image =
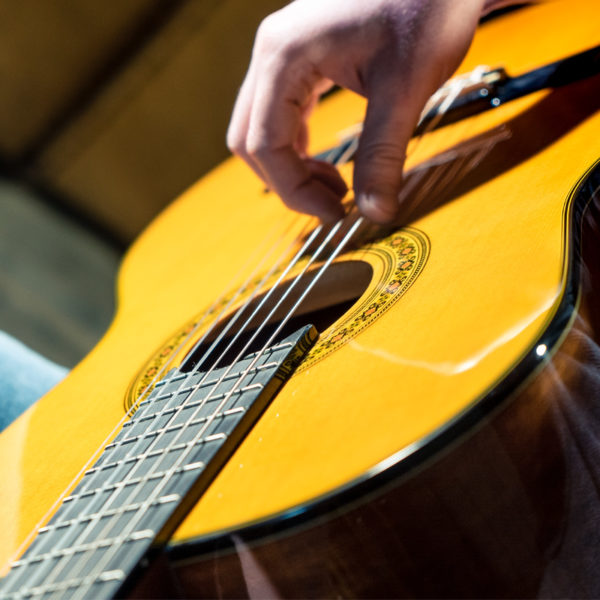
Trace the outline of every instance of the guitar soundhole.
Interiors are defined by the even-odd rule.
[[[243,350],[245,355],[262,349],[270,338],[293,308],[302,292],[310,283],[318,272],[317,268],[305,274],[293,288],[272,316],[267,320],[269,314],[296,279],[291,279],[278,287],[264,303],[252,319],[250,318],[263,301],[268,290],[254,298],[237,318],[234,310],[218,323],[204,342],[194,347],[185,359],[179,370],[190,372],[207,356],[201,368],[216,366],[220,367],[232,364]],[[334,263],[317,282],[307,297],[295,311],[272,343],[276,343],[305,325],[312,324],[321,333],[330,327],[353,307],[369,286],[373,276],[372,268],[368,263],[361,261],[345,261],[338,263]],[[236,320],[215,348],[210,349],[213,343],[228,326],[232,319]],[[244,349],[249,340],[253,337],[259,328],[259,333],[246,350]]]

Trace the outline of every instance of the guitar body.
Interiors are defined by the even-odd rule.
[[[600,510],[598,495],[598,401],[600,394],[598,224],[600,173],[600,76],[561,88],[537,93],[428,134],[415,149],[408,164],[405,227],[363,232],[361,241],[337,259],[317,290],[312,312],[338,306],[303,363],[271,403],[131,592],[141,597],[394,596],[599,596]],[[250,292],[233,297],[250,273],[257,282],[277,258],[260,263],[271,247],[291,246],[308,219],[289,213],[238,159],[231,159],[200,181],[167,209],[134,244],[121,268],[118,284],[119,308],[112,325],[98,346],[62,383],[0,435],[0,564],[7,564],[155,376],[175,358],[177,344],[192,348],[191,330],[205,331],[223,306],[240,306]],[[482,25],[461,72],[484,63],[516,75],[600,43],[596,0],[563,0],[526,8]],[[340,132],[363,120],[364,101],[345,92],[324,100],[313,118],[315,152],[338,145]],[[351,164],[340,167],[350,182]]]

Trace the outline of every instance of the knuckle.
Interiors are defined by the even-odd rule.
[[[297,57],[299,53],[298,43],[296,39],[294,30],[290,28],[289,18],[281,15],[285,8],[264,18],[260,24],[257,31],[255,43],[255,49],[261,57],[287,62]]]
[[[291,210],[300,213],[311,213],[310,207],[303,196],[301,186],[300,189],[296,188],[279,191],[280,197],[284,205]]]
[[[264,52],[271,52],[281,46],[282,42],[282,29],[278,13],[276,12],[264,18],[260,24],[257,31],[255,45],[258,50]]]
[[[236,132],[229,129],[226,136],[226,144],[229,150],[233,153],[239,155],[244,155],[246,151],[245,145],[243,137]]]

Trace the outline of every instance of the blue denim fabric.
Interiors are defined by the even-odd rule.
[[[64,378],[68,370],[46,359],[7,334],[0,331],[0,432],[38,399]]]

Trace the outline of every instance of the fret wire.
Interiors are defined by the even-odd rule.
[[[225,298],[230,286],[228,285],[174,350],[171,355],[140,394],[137,401],[120,420],[106,437],[99,447],[93,452],[88,460],[22,542],[13,555],[18,557],[35,536],[39,527],[43,525],[51,515],[62,503],[63,499],[80,478],[82,473],[98,456],[104,449],[115,433],[125,420],[130,417],[135,408],[151,390],[156,381],[162,377],[165,371],[180,351],[202,326],[204,322],[216,309]],[[313,219],[306,220],[295,214],[294,217],[282,233],[279,224],[275,225],[263,239],[262,243],[257,245],[255,252],[250,254],[247,259],[231,281],[235,281],[242,273],[247,274],[247,278],[233,297],[222,307],[221,311],[214,320],[215,324],[219,322],[239,293],[242,293],[248,289],[265,261],[276,250],[298,223],[301,223],[300,232],[294,236],[294,241],[285,248],[277,263],[281,262],[289,253],[294,244],[302,240]],[[255,256],[262,252],[262,247],[277,236],[276,241],[248,273],[247,264],[255,260]],[[262,288],[267,278],[254,287]]]
[[[30,559],[26,559],[13,562],[10,567],[22,568],[40,562],[55,558],[59,558],[75,554],[79,551],[86,551],[110,546],[130,540],[134,541],[155,536],[157,532],[151,529],[147,528],[146,529],[133,532],[127,536],[116,536],[98,539],[91,542],[70,546],[69,547],[36,556]],[[156,499],[156,503],[172,502],[180,499],[180,495],[174,494]],[[141,502],[134,505],[129,505],[122,510],[116,512],[121,515],[139,509]]]
[[[126,443],[136,442],[146,437],[148,437],[146,433],[143,433],[131,438],[124,438],[116,445],[110,449],[121,447]],[[120,463],[126,460],[131,460],[135,458],[147,456],[153,452],[146,452],[141,454],[127,458],[123,458],[116,462],[102,464],[101,467],[104,468]],[[261,389],[261,384],[254,384],[245,387],[241,390],[238,390],[238,394],[257,389]],[[177,429],[181,427],[181,423],[175,426],[167,426],[159,430],[155,430],[152,434],[158,433],[162,431],[168,431]],[[196,400],[191,403],[184,405],[184,408],[191,408],[202,405],[203,400]],[[176,412],[176,408],[170,408],[164,413],[167,414],[170,412],[174,416]],[[232,408],[223,412],[223,414],[228,413],[232,410],[237,410],[237,408]],[[86,474],[91,473],[99,469],[95,468],[87,471]],[[190,424],[198,423],[199,419],[195,421],[190,421]],[[224,397],[224,394],[214,398],[217,399]],[[201,417],[200,420],[204,420],[208,417]],[[158,415],[161,413],[155,413]],[[71,498],[72,496],[67,497]]]
[[[211,366],[206,373],[204,378],[208,377],[236,342],[248,326],[291,271],[298,263],[313,243],[318,237],[323,229],[324,225],[320,223],[310,234],[306,239],[301,247],[295,254],[278,277],[275,282],[256,306],[250,316],[237,330],[234,336]],[[195,368],[197,372],[217,348],[221,341],[227,334],[237,320],[251,304],[256,294],[253,293],[239,310],[237,310],[234,316],[226,325],[202,356]],[[275,269],[271,269],[273,270],[262,280],[266,283],[272,274],[275,274]],[[339,221],[330,231],[330,233],[339,227]],[[198,343],[195,347],[199,347]]]
[[[223,306],[211,325],[203,335],[201,341],[214,330],[214,328],[241,294],[249,288],[262,265],[300,220],[300,218],[295,218],[279,236],[276,242],[255,266],[235,294]],[[134,406],[139,406],[146,394],[150,394],[152,387],[161,377],[166,368],[171,364],[177,354],[200,328],[204,322],[216,309],[219,304],[225,297],[228,291],[224,291],[213,303],[198,322],[179,344],[177,348],[173,351],[165,364],[161,366],[159,370],[152,380],[141,393]],[[298,235],[294,237],[294,241],[286,247],[279,257],[272,269],[276,269],[297,242],[302,239],[310,222],[309,220],[302,226]],[[270,269],[253,291],[251,297],[263,288],[271,273]],[[235,277],[236,278],[247,270],[243,266]],[[276,226],[270,231],[274,234],[277,230]],[[269,236],[265,236],[265,241]]]
[[[87,521],[93,517],[117,514],[128,509],[139,506],[139,503],[132,505],[125,505],[115,508],[104,509],[104,512],[98,512],[87,514],[83,514],[73,519],[66,521],[61,521],[47,526],[42,533],[52,532],[79,522]],[[115,483],[105,490],[114,492],[130,484],[136,485],[156,479],[162,478],[168,474],[168,470],[157,472],[151,472],[142,477]],[[209,440],[210,437],[203,440],[193,440],[187,444],[181,444],[177,449],[183,450],[190,446],[199,446]],[[205,464],[197,462],[180,468],[176,473],[184,470],[191,470]],[[20,561],[16,561],[12,564],[17,564],[29,559],[22,559]],[[39,555],[35,555],[30,561],[36,560]],[[106,500],[105,505],[109,505],[109,500]]]
[[[279,234],[277,241],[252,269],[243,283],[233,296],[223,306],[211,325],[201,338],[203,340],[214,328],[241,294],[245,292],[251,285],[255,276],[259,271],[264,263],[283,241],[288,234],[300,220],[300,218],[294,218],[283,232],[279,232],[276,226],[271,230],[269,235],[265,236],[264,243],[272,235]],[[204,322],[217,308],[229,291],[225,290],[218,297],[172,353],[164,365],[162,365],[152,380],[141,393],[134,406],[139,405],[145,395],[150,393],[154,384],[160,379],[164,371],[172,362],[178,353],[201,327]],[[274,265],[279,265],[289,253],[291,248],[303,237],[310,221],[302,225],[299,234],[294,237],[294,241],[286,247]],[[258,292],[256,288],[261,289],[270,275],[270,270],[254,289],[253,294]],[[233,279],[247,272],[245,262]],[[253,259],[251,254],[247,262]]]
[[[118,461],[103,464],[101,468],[107,468],[112,466],[121,464],[127,461],[137,461],[142,460],[148,456],[163,454],[176,446],[174,444],[159,450],[150,450],[134,456],[126,457],[122,458]],[[168,426],[161,430],[157,430],[151,433],[151,435],[156,435],[162,432],[175,431],[184,427],[185,423],[181,423],[173,426]],[[243,411],[244,407],[233,407],[217,414],[216,417],[233,414]],[[209,415],[196,419],[191,418],[186,423],[193,425],[199,424],[207,420]],[[252,384],[243,388],[243,392],[259,390],[263,387],[261,384]],[[192,408],[195,406],[201,407],[202,401],[195,401],[192,403],[185,405],[185,408]],[[144,437],[148,437],[147,434],[141,434],[135,438],[130,438],[126,441],[138,441]]]
[[[22,598],[33,597],[48,593],[64,592],[73,587],[77,587],[87,582],[90,577],[82,577],[78,578],[73,578],[59,582],[36,586],[28,590],[24,593],[14,592],[5,596],[6,599],[15,598]],[[110,571],[101,573],[94,579],[100,581],[123,581],[127,575],[121,570],[112,570]]]
[[[94,513],[79,517],[70,521],[63,522],[53,528],[48,528],[46,535],[47,535],[66,527],[71,527],[78,524],[87,522],[88,526],[92,524],[92,518],[96,524],[98,521],[97,517],[110,517],[125,514],[123,513],[138,510],[141,506],[143,502],[137,502],[109,509],[102,513]],[[29,558],[23,558],[12,563],[11,566],[22,566],[34,563],[49,557],[65,555],[65,548],[59,550],[55,550],[45,553],[37,554]],[[147,478],[145,481],[160,480],[168,472],[164,471]],[[205,463],[198,462],[185,468],[186,471],[197,469],[205,466]],[[91,542],[78,545],[72,544],[68,548],[77,549],[89,545]],[[158,502],[164,501],[162,497],[155,500]],[[86,532],[81,532],[77,539],[82,536]],[[182,467],[177,473],[183,472],[184,468]],[[106,541],[103,537],[99,542]],[[121,487],[124,484],[116,484]]]
[[[322,227],[318,227],[306,241],[304,245],[301,249],[296,255],[294,259],[282,274],[273,288],[269,292],[263,300],[263,303],[277,286],[277,285],[283,278],[291,267],[303,254],[305,250],[311,244],[314,237],[316,237],[317,233]],[[210,374],[214,371],[214,366],[205,374],[203,374],[200,380],[194,387],[195,389],[193,393],[198,389],[202,387],[207,387],[211,385],[211,382],[205,383],[206,380]],[[227,370],[226,368],[224,375],[215,383],[215,388],[222,383],[226,375],[230,372],[232,367],[238,362],[236,360]],[[207,398],[203,401],[203,405],[207,403],[209,398],[210,398],[211,392],[205,397]],[[243,376],[245,378],[248,374],[249,370],[247,369]],[[180,413],[183,407],[179,407],[176,412]],[[173,376],[169,382],[175,379],[177,376]],[[179,386],[181,387],[175,392],[175,394],[179,393],[179,389],[183,386]],[[216,365],[222,357],[221,355],[217,361]],[[160,414],[165,410],[159,411],[159,415]],[[332,235],[333,229],[330,233],[330,237]],[[237,374],[232,377],[237,377]],[[238,335],[242,332],[240,331],[237,335]],[[317,257],[313,257],[313,259]],[[210,391],[214,391],[214,389]],[[200,410],[200,406],[198,410]]]
[[[129,536],[122,534],[115,536],[111,539],[105,539],[79,547],[70,548],[56,565],[53,570],[62,563],[68,562],[71,558],[79,555],[80,559],[86,556],[95,556],[99,560],[107,555],[111,556],[111,551],[116,548],[120,553],[127,543],[128,552],[135,550],[136,556],[128,556],[129,561],[133,559],[132,568],[148,549],[149,529],[135,531]],[[146,508],[147,512],[152,512],[155,516],[165,512],[172,513],[171,505],[179,502],[180,494],[170,494],[156,500]],[[64,580],[50,581],[46,578],[43,584],[36,586],[43,590],[52,592],[56,587],[64,585]],[[155,536],[156,528],[151,537]],[[68,580],[74,580],[73,575]],[[126,523],[130,517],[126,517]],[[80,579],[85,581],[85,577]],[[162,521],[159,522],[159,528]]]
[[[150,455],[154,452],[161,452],[168,451],[170,447],[157,451],[147,451],[137,455],[123,458],[113,463],[105,463],[101,465],[102,469],[121,463],[124,461],[130,461],[142,459]],[[129,443],[135,443],[148,436],[147,432],[132,438],[123,438],[109,449],[117,448]],[[261,384],[252,384],[237,391],[238,395],[262,387]],[[205,405],[204,399],[191,401],[183,405],[183,409],[195,406],[201,406]],[[182,428],[183,423],[176,426],[163,428],[165,432]],[[100,470],[97,466],[87,471],[85,475]],[[179,412],[177,408],[172,408],[168,411],[174,413]],[[191,424],[195,424],[198,422],[191,419],[187,421]],[[150,435],[160,434],[161,430],[157,430]],[[207,415],[201,419],[204,420],[209,417]],[[273,367],[275,363],[268,363]],[[230,414],[227,410],[223,412]],[[69,499],[76,496],[71,495]],[[158,415],[161,413],[155,413]]]
[[[107,551],[116,546],[120,546],[129,539],[136,540],[143,539],[143,537],[139,537],[140,532],[132,532],[130,536],[124,535],[118,535],[106,538],[104,537],[85,543],[68,547],[62,550],[53,552],[38,558],[44,561],[50,561],[56,557],[57,561],[51,572],[54,576],[58,575],[69,565],[69,561],[78,553],[85,557],[86,554],[93,554],[96,550],[103,549]],[[141,502],[134,505],[129,505],[121,510],[116,511],[112,514],[108,515],[109,519],[114,516],[122,517],[128,513],[135,513],[140,510]],[[181,496],[174,494],[155,499],[153,505],[171,503],[179,500]],[[91,521],[84,530],[94,532]],[[53,583],[47,575],[45,578],[48,583]],[[28,567],[28,562],[24,561],[22,563],[24,567]],[[112,526],[118,524],[118,519],[116,523],[113,521]],[[102,530],[106,532],[106,527]],[[136,536],[132,534],[139,534]]]
[[[91,461],[103,447],[106,448],[106,442],[114,433],[119,426],[123,421],[130,413],[129,411],[121,420],[117,425],[107,437],[105,441],[96,451],[91,457],[83,468],[80,472],[76,477],[74,481],[79,478],[84,471],[85,468]],[[62,500],[66,491],[65,490],[50,509],[51,512],[57,504],[62,503]],[[31,539],[34,532],[31,533],[26,539],[23,544],[20,548],[25,544]],[[46,517],[42,517],[42,521],[44,521]],[[68,489],[73,482],[66,488]]]
[[[343,223],[343,218],[332,227],[327,235],[300,274],[292,283],[278,301],[265,320],[240,352],[234,361],[225,370],[205,399],[203,404],[207,403],[215,389],[221,384],[233,368],[239,361],[252,342],[257,336],[272,315],[282,303],[294,287],[301,279],[320,254]],[[220,371],[215,367],[228,351],[275,289],[288,273],[291,268],[310,246],[323,227],[319,226],[314,230],[298,253],[286,268],[277,281],[260,303],[247,321],[239,330],[208,372],[202,375],[197,387],[202,386],[207,378],[215,371]],[[237,380],[234,384],[234,390],[240,381],[244,379],[252,369],[254,365],[267,348],[263,348],[261,351],[245,370],[241,377],[234,376]],[[206,428],[215,418],[214,413],[209,419]],[[214,347],[214,343],[208,351],[210,353]],[[225,400],[231,396],[230,392]]]
[[[243,306],[236,313],[235,320],[239,316],[252,301],[255,296],[263,287],[289,252],[300,238],[296,238],[289,246],[274,265],[263,277]],[[303,255],[305,251],[310,245],[323,226],[318,226],[307,239],[299,252],[297,252],[292,260],[288,265],[275,284],[268,292],[266,296],[261,303],[265,301],[279,284],[289,270]],[[207,377],[214,369],[214,366],[201,379],[195,388],[199,388]],[[213,329],[214,325],[203,336],[197,346],[205,339],[209,332]],[[214,322],[217,323],[220,318],[224,313],[225,308]],[[199,364],[192,375],[199,371]],[[230,321],[225,331],[233,324]],[[303,228],[302,233],[307,229],[308,224]],[[214,347],[214,342],[209,351]],[[178,389],[175,393],[179,393]]]
[[[106,463],[101,466],[104,468],[117,467],[127,462],[140,462],[148,457],[164,455],[169,452],[187,444],[175,445],[160,449],[151,451],[134,456],[121,459],[112,463]],[[130,480],[121,480],[115,483],[104,484],[102,488],[97,488],[92,491],[87,491],[77,495],[73,495],[64,500],[71,500],[80,498],[86,495],[93,495],[100,491],[111,489],[125,481],[129,482]],[[245,408],[240,406],[225,410],[216,415],[217,418],[244,412]],[[190,420],[189,425],[198,425],[206,421],[209,417],[201,417],[200,419]],[[255,389],[261,389],[263,387],[251,386],[245,389],[248,391]],[[181,424],[174,427],[164,428],[172,430],[180,429],[182,425]],[[135,477],[130,481],[135,481]],[[141,434],[139,438],[144,437]],[[161,430],[157,430],[159,433]]]
[[[122,514],[128,511],[138,510],[142,503],[138,503],[134,505],[127,505],[114,510],[105,511],[103,515],[111,515]],[[84,521],[90,521],[84,531],[79,534],[78,539],[93,527],[93,526],[97,520],[96,518],[93,523],[89,516],[79,520]],[[149,474],[146,479],[153,479],[160,480],[164,473],[158,474]],[[54,554],[66,556],[73,553],[61,552]],[[62,569],[59,562],[53,570],[54,573],[58,568]],[[39,560],[39,555],[33,560]],[[25,564],[26,560],[21,562]],[[89,543],[84,546],[89,546]]]
[[[220,371],[216,367],[257,313],[284,279],[292,268],[301,258],[321,232],[323,226],[319,224],[305,241],[303,245],[280,275],[274,285],[269,290],[255,309],[251,315],[237,332],[231,341],[209,369],[201,378],[196,387],[202,386],[207,378],[215,371]],[[196,367],[195,372],[198,372],[200,367],[206,359],[206,357],[212,353],[222,336],[229,328],[233,324],[230,321],[227,326],[211,345]],[[226,370],[206,397],[205,404],[210,397],[211,393],[218,387],[231,370],[238,362],[237,358]],[[310,265],[313,262],[323,246],[339,227],[341,222],[338,222],[330,231],[326,239],[309,262]],[[240,310],[236,312],[235,320],[242,313],[252,300],[254,296],[251,296]],[[242,377],[246,377],[248,373],[248,369],[246,369]],[[300,274],[300,278],[305,272],[307,267]],[[294,281],[291,287],[295,285],[299,279]],[[283,301],[282,297],[277,304],[277,306]],[[248,347],[248,343],[244,349]]]
[[[201,430],[200,435],[202,434],[214,420],[219,411],[217,410],[210,415],[206,423]],[[193,387],[196,388],[200,388],[207,378],[206,374],[202,378],[199,384]],[[188,452],[186,450],[175,463],[178,464],[184,456],[186,456]],[[210,397],[211,392],[209,392],[204,401],[199,405],[201,406],[205,404]],[[232,393],[228,392],[226,396],[222,397],[224,398],[222,405],[230,396],[231,398]],[[217,386],[224,380],[225,376],[221,376],[217,382],[215,387]],[[179,436],[187,426],[182,428],[178,435],[176,433],[176,440]],[[246,377],[250,369],[246,369],[242,377]],[[157,433],[157,438],[161,437],[164,433],[164,431]],[[239,380],[234,383],[234,387],[237,387]],[[227,373],[231,371],[231,367],[225,372]],[[156,443],[156,439],[150,443],[152,444]],[[123,439],[122,443],[130,440]],[[171,472],[174,472],[174,469],[172,467]],[[181,378],[183,382],[186,378]],[[163,412],[165,411],[159,411],[159,414]],[[57,573],[55,569],[53,574]],[[252,364],[256,363],[255,359]],[[165,449],[169,448],[168,444]],[[204,387],[208,387],[209,383]],[[171,378],[175,380],[175,377]],[[171,397],[175,394],[172,394]],[[177,412],[179,412],[180,408]]]
[[[78,517],[69,521],[62,521],[59,523],[51,525],[45,528],[45,532],[52,532],[81,522],[92,521],[97,522],[98,517],[116,515],[134,509],[138,509],[142,503],[138,502],[139,503],[123,505],[115,508],[106,509],[102,512],[81,515]],[[145,477],[141,477],[136,480],[132,480],[131,483],[136,484],[161,479],[167,475],[168,471],[148,473]],[[38,554],[29,559],[22,559],[15,564],[24,564],[38,560],[40,555]],[[113,491],[118,491],[130,482],[118,482],[113,485]],[[195,463],[192,465],[186,466],[186,470],[190,470],[204,466],[202,463]],[[201,445],[205,440],[193,441],[188,445]],[[81,536],[86,532],[81,532]],[[181,447],[186,448],[183,444]],[[106,504],[109,504],[107,499]]]
[[[245,345],[231,365],[226,370],[212,390],[216,389],[223,379],[231,370],[260,332],[264,327],[268,321],[294,287],[301,279],[329,242],[331,238],[335,235],[343,222],[342,218],[330,231],[297,278],[292,283],[284,293],[269,314],[263,323]],[[234,392],[239,382],[243,380],[249,371],[263,355],[272,341],[274,336],[272,336],[260,352],[256,353],[254,358],[241,377],[234,384],[233,388],[228,394],[220,403],[216,410],[203,427],[199,433],[200,437],[212,423],[217,412],[221,411],[224,405]],[[359,217],[354,225],[346,235],[343,243],[345,244],[349,238],[361,223],[362,219]],[[328,266],[343,246],[340,245],[329,258],[325,264],[326,269]],[[182,459],[186,458],[188,451],[180,455],[174,466],[178,466]],[[310,290],[318,278],[318,275],[309,285],[307,289]],[[214,369],[211,369],[201,380],[202,383]],[[78,596],[86,592],[81,587],[77,595]],[[153,493],[156,494],[162,488],[160,483],[158,489]],[[101,562],[98,566],[100,570],[104,567]],[[223,353],[217,360],[216,364],[222,359]],[[208,402],[210,391],[204,402]],[[320,268],[319,274],[323,273],[323,267]],[[164,485],[167,479],[160,482]],[[224,353],[229,350],[230,345],[226,349]],[[278,333],[282,326],[280,326],[276,333]],[[135,524],[135,518],[131,520]],[[288,315],[287,320],[292,315]],[[297,308],[298,302],[294,308]]]
[[[210,419],[211,421],[214,420],[214,416],[215,416],[214,414],[210,416]],[[168,451],[169,447],[168,446],[163,450]],[[95,490],[94,492],[95,494],[99,493],[98,490]],[[131,440],[123,440],[123,442],[127,441],[128,442]],[[90,496],[92,495],[91,493]],[[161,410],[160,412],[162,412]],[[229,412],[228,413],[229,415]]]
[[[269,314],[263,323],[249,340],[233,362],[221,377],[213,390],[219,385],[223,378],[233,367],[250,345],[295,285],[307,271],[310,266],[316,259],[322,250],[340,227],[343,221],[341,220],[330,230],[329,234],[304,268],[299,277],[294,280]],[[214,420],[216,413],[221,410],[225,403],[233,393],[239,383],[247,373],[262,356],[274,338],[279,332],[285,323],[290,317],[290,312],[287,317],[281,324],[265,345],[260,352],[256,353],[254,358],[242,376],[234,385],[227,397],[222,400],[216,410],[200,432],[201,436]],[[359,217],[344,238],[343,241],[332,254],[306,289],[304,293],[294,307],[295,310],[308,291],[312,288],[316,281],[343,247],[362,221],[362,217]],[[185,454],[181,454],[174,466],[178,464],[187,455],[187,451]],[[87,589],[79,588],[77,595],[80,597]],[[155,490],[154,494],[160,491],[161,485],[159,484],[158,490]],[[99,566],[100,570],[105,566],[101,563]],[[207,377],[208,374],[203,377],[203,380]],[[166,480],[162,481],[163,486]],[[229,350],[229,345],[225,351]],[[211,392],[207,397],[207,402]]]
[[[224,398],[223,399],[219,407],[221,409],[224,407],[226,401],[237,391],[236,389],[240,382],[248,373],[260,357],[260,355],[256,355],[254,359],[241,377],[234,377],[238,379],[234,383],[233,388],[224,394],[219,395],[221,396],[216,396],[212,399]],[[206,431],[211,422],[215,420],[215,418],[225,411],[220,410],[220,412],[218,408],[216,412],[215,410],[208,418],[202,427],[200,434]],[[169,444],[160,451],[158,453],[160,456],[159,462],[165,454],[170,448]],[[92,473],[103,470],[106,471],[113,465],[103,465],[102,469],[95,468],[90,470]],[[188,454],[185,452],[179,456],[176,460],[174,467]],[[199,403],[200,406],[206,403],[210,396],[211,392],[209,390],[209,393],[203,401]],[[119,464],[124,464],[125,460],[116,461],[114,465],[115,467]],[[86,533],[92,526],[92,520],[89,521],[88,526],[85,530]],[[217,385],[225,379],[225,374],[217,381]],[[212,439],[217,439],[225,436],[222,435],[212,436]],[[183,430],[189,426],[187,424],[186,427],[182,428],[180,432],[176,436],[176,440]],[[158,430],[153,434],[160,434],[164,433],[164,431]],[[162,485],[159,484],[159,487],[163,487],[166,480],[166,478],[162,480]],[[146,419],[149,423],[151,419],[149,415]],[[87,545],[82,548],[85,549],[91,546]],[[170,394],[166,397],[171,397],[175,394]],[[80,496],[90,495],[85,493]],[[150,452],[147,454],[155,454],[154,452]],[[156,495],[157,491],[156,489],[153,495]],[[105,516],[111,513],[105,512]],[[176,430],[178,428],[171,428],[172,430]],[[205,439],[211,439],[211,436],[210,436]],[[98,489],[94,491],[98,494]],[[203,376],[203,380],[207,379]],[[149,504],[147,501],[145,504]],[[82,535],[86,535],[83,532]],[[232,370],[230,368],[228,371]],[[134,462],[133,460],[129,462]],[[67,554],[66,552],[62,554]],[[56,572],[56,569],[53,570]],[[281,348],[277,348],[278,350]],[[167,428],[163,428],[166,430]],[[170,470],[173,471],[173,469]]]
[[[166,476],[163,472],[163,486],[176,470],[176,465],[180,463],[183,458],[188,454],[191,448],[195,445],[193,441],[192,441],[187,444],[187,448],[184,446],[186,448],[174,465],[170,470],[166,472]],[[211,421],[214,420],[215,416],[223,412],[225,412],[217,410],[210,415]],[[163,448],[163,452],[166,453],[171,449],[172,445]],[[280,346],[276,347],[276,350],[281,351],[282,347],[285,348],[290,346],[290,343],[285,346]],[[207,430],[208,422],[203,427],[199,435],[202,435],[202,432]],[[238,382],[242,380],[246,377],[247,373],[243,373],[240,378],[239,376]],[[206,402],[206,398],[200,402],[199,406],[203,406]],[[102,514],[101,512],[96,515],[96,523],[98,519]],[[57,573],[57,569],[55,568],[52,574],[54,577]],[[128,481],[127,479],[123,482],[123,487]],[[136,490],[132,490],[130,496],[134,494]],[[271,365],[275,366],[278,364],[270,362]],[[210,395],[210,391],[207,397],[207,400]],[[230,398],[232,394],[230,392],[229,396]],[[250,368],[245,371],[249,372]],[[147,502],[144,504],[148,504],[151,502]],[[140,504],[140,508],[144,505]],[[92,527],[91,523],[88,527]],[[264,366],[262,370],[265,370]],[[237,395],[240,396],[239,392]],[[182,428],[181,433],[184,428]],[[62,572],[62,567],[60,569]],[[105,502],[108,503],[108,500]],[[264,365],[260,365],[261,367]],[[253,386],[254,388],[257,386]],[[228,399],[227,397],[225,401]],[[202,443],[201,441],[199,445]],[[81,559],[85,558],[85,556]]]
[[[136,438],[129,438],[125,437],[107,446],[105,450],[111,450],[122,447],[126,443],[130,443],[133,441],[137,441],[145,435],[141,434]],[[150,414],[147,418],[155,418],[169,412],[175,413],[178,412],[182,405],[179,405]],[[248,374],[253,375],[266,369],[267,366],[271,368],[275,366],[274,363],[268,363],[268,365],[261,365]],[[246,386],[238,391],[241,393],[251,389],[251,386]],[[166,398],[171,399],[180,391],[179,390],[172,392],[170,396],[166,396]],[[188,398],[198,390],[191,386],[190,390],[192,390]],[[204,403],[204,399],[199,400],[192,401],[197,404]],[[184,404],[185,408],[191,404]],[[149,397],[153,400],[156,398]]]
[[[61,499],[63,495],[64,497],[64,493],[62,496],[61,494]],[[140,397],[143,397],[143,393],[142,396]],[[152,385],[152,384],[153,383],[149,384]],[[286,250],[286,252],[287,252],[287,251]],[[89,464],[89,463],[88,462],[88,464]]]
[[[323,225],[319,225],[306,240],[301,248],[280,275],[275,283],[264,296],[245,323],[239,328],[234,336],[201,379],[200,386],[214,371],[218,371],[217,366],[232,348],[241,335],[259,312],[291,270],[304,255],[311,245],[318,237],[323,229]],[[225,370],[224,374],[220,377],[215,386],[216,388],[229,373],[239,360],[247,358],[243,356],[271,316],[301,279],[320,253],[340,227],[343,220],[339,220],[330,230],[303,269],[279,299],[267,317],[238,354],[232,363]],[[202,365],[208,355],[212,353],[222,336],[219,336],[203,356],[197,368]],[[246,369],[242,377],[247,375],[248,369]],[[207,395],[208,399],[215,388]]]
[[[210,425],[215,419],[218,414],[223,411],[221,410],[225,403],[233,394],[240,381],[247,376],[252,367],[257,361],[260,356],[261,355],[257,355],[249,367],[245,371],[241,377],[233,376],[232,378],[238,380],[233,383],[233,389],[227,392],[226,391],[226,395],[216,396],[217,400],[220,396],[223,399],[218,409],[211,414],[208,418],[200,431],[200,435],[207,430]],[[215,389],[222,383],[226,376],[232,369],[233,365],[231,365],[226,371],[218,380],[215,384],[213,389]],[[212,389],[199,405],[194,414],[196,414],[200,407],[206,404],[211,395]],[[165,430],[154,432],[156,436],[155,438],[151,443],[151,445],[155,444],[157,439],[165,434],[166,427]],[[179,457],[176,461],[174,467],[179,464],[184,457],[188,455],[189,447]],[[56,576],[57,572],[62,572],[63,567],[58,565],[53,569],[52,576]],[[203,375],[200,383],[193,387],[199,389],[206,380],[208,375]],[[167,476],[159,486],[160,487],[164,486],[166,481],[174,471],[174,468],[171,468],[170,472]],[[189,426],[185,425],[175,436],[175,440],[177,440],[183,431]],[[81,535],[85,535],[89,529],[89,528],[93,527],[91,520],[87,528]],[[166,396],[169,400],[177,393],[175,392]],[[168,451],[171,445],[167,445],[163,450]],[[127,441],[131,441],[126,438],[124,438],[121,443],[125,443]],[[95,468],[90,470],[92,473],[100,469]],[[211,382],[210,381],[203,387],[209,387]],[[185,407],[185,402],[184,404],[175,412],[179,412],[184,405]],[[157,413],[159,414],[164,413],[164,410]],[[186,378],[181,378],[182,381],[186,381]],[[150,421],[150,415],[148,415],[148,421]],[[177,379],[176,377],[172,377],[173,380]],[[104,471],[108,470],[105,466]],[[156,495],[157,491],[153,494]],[[107,523],[107,528],[109,525]],[[192,447],[190,444],[190,448]]]
[[[152,502],[154,498],[170,480],[173,474],[182,461],[186,459],[192,446],[191,446],[181,453],[175,464],[171,468],[169,474],[159,483],[158,487],[154,490],[153,495],[143,504],[147,505]],[[206,423],[197,435],[201,437],[213,421],[216,415],[221,412],[224,405],[235,391],[235,383],[233,388],[229,393],[228,397],[224,398],[212,415],[210,421]],[[263,349],[261,353],[257,354],[245,372],[239,377],[238,382],[242,381],[246,376],[249,371],[260,358],[266,349]],[[276,346],[272,349],[271,354],[290,348],[292,344],[287,343]],[[129,528],[134,527],[136,523],[143,511],[143,506],[130,521]],[[105,565],[99,564],[96,568],[101,570]],[[86,590],[80,589],[78,595],[84,594]],[[210,391],[207,397],[206,402],[210,396]]]

